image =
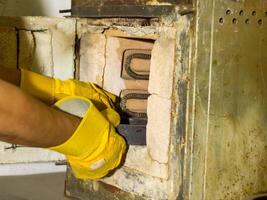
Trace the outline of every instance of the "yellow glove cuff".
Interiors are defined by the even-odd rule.
[[[118,127],[118,126],[120,123],[120,116],[116,111],[111,108],[108,108],[102,111],[101,112],[104,117],[105,115],[105,118],[113,125],[111,126],[117,127]]]
[[[124,139],[116,133],[114,128],[108,120],[108,117],[116,119],[118,116],[108,110],[104,111],[104,115],[100,113],[91,101],[82,97],[67,97],[55,103],[55,106],[64,111],[83,118],[79,126],[73,135],[64,143],[58,146],[50,148],[51,149],[66,155],[76,177],[83,179],[97,179],[103,177],[111,170],[118,166],[126,149],[126,145]],[[116,124],[120,122],[118,120],[114,120]]]
[[[81,97],[66,97],[56,103],[55,106],[64,111],[71,113],[77,112],[73,114],[76,115],[83,118],[79,126],[73,135],[64,143],[58,146],[52,148],[50,149],[70,156],[76,156],[83,157],[83,154],[91,154],[97,151],[100,143],[106,143],[108,138],[108,134],[107,130],[109,126],[109,122],[105,118],[88,99]],[[79,106],[81,107],[74,106],[80,103],[82,103],[83,107]],[[82,115],[84,110],[85,112],[84,116],[80,116],[78,115]],[[83,111],[76,111],[82,109]],[[67,110],[70,108],[72,110]]]

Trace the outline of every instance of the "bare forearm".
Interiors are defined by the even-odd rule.
[[[71,115],[45,105],[41,102],[23,92],[18,88],[0,79],[0,140],[7,142],[30,146],[43,147],[50,147],[58,145],[68,140],[78,126],[80,119]]]

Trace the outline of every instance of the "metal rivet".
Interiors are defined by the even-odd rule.
[[[244,15],[244,11],[242,10],[240,10],[239,15],[242,16]]]
[[[224,19],[222,18],[220,18],[219,21],[219,23],[223,24],[224,23]]]
[[[249,24],[250,22],[249,18],[248,20],[247,18],[245,21],[246,24]]]
[[[238,20],[235,18],[233,18],[232,22],[233,24],[237,24]]]
[[[231,10],[228,9],[226,12],[226,15],[230,15],[231,14]]]
[[[259,25],[262,25],[263,24],[263,20],[261,19],[259,19],[258,22]]]
[[[257,12],[256,11],[252,11],[252,16],[256,16]]]

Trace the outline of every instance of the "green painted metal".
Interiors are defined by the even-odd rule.
[[[243,0],[239,1],[227,0],[207,0],[197,2],[196,39],[194,49],[195,53],[192,62],[192,66],[190,94],[189,118],[187,138],[187,155],[185,169],[186,173],[184,199],[197,200],[238,200],[253,194],[267,191],[267,92],[266,88],[267,68],[267,18],[266,14],[267,8],[267,0]]]

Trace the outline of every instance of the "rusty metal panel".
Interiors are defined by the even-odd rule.
[[[186,3],[190,3],[193,1],[189,0],[161,0],[153,1],[153,3],[149,0],[72,0],[72,6],[91,6],[110,5],[142,5],[161,4],[175,4]]]
[[[186,191],[183,199],[198,200],[222,200],[226,199],[237,200],[262,192],[267,191],[267,109],[267,95],[266,84],[267,70],[266,66],[267,60],[267,0],[256,0],[252,1],[246,0],[239,1],[227,0],[209,0],[197,2],[197,30],[195,49],[195,55],[192,61],[193,66],[191,79],[189,117],[190,121],[188,125],[187,152],[188,152],[186,170]]]
[[[149,18],[158,17],[164,15],[168,15],[173,13],[177,11],[182,14],[187,14],[188,12],[192,12],[192,4],[191,0],[161,0],[150,2],[152,1],[143,0],[139,1],[135,0],[103,0],[99,1],[95,0],[89,0],[85,1],[77,0],[73,0],[71,10],[64,10],[61,12],[71,12],[72,16],[87,17],[99,18],[102,17],[138,17]]]
[[[87,17],[93,17],[97,18],[104,17],[139,17],[148,18],[157,17],[163,15],[169,14],[174,12],[174,7],[172,6],[155,6],[135,5],[130,5],[112,6],[108,5],[110,6],[105,6],[97,7],[93,6],[83,7],[72,7],[71,12],[72,16]]]

